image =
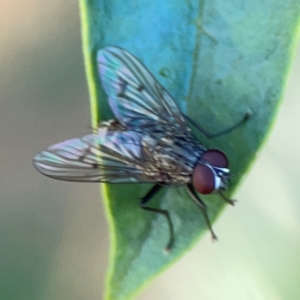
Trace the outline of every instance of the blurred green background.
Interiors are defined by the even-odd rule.
[[[0,300],[61,300],[102,299],[103,290],[108,258],[108,230],[97,184],[81,184],[56,181],[40,175],[32,166],[32,156],[52,144],[69,138],[81,136],[90,132],[89,104],[81,50],[79,15],[77,2],[68,0],[63,2],[56,0],[48,2],[35,0],[21,1],[0,2],[0,41],[0,239]],[[300,97],[300,47],[298,47],[288,81],[283,104],[271,135],[235,196],[239,201],[235,207],[226,209],[214,226],[220,241],[212,244],[208,234],[180,261],[154,281],[137,299],[142,300],[158,299],[171,300],[223,300],[300,299],[300,203],[299,199],[300,175],[298,158],[300,151],[299,133]]]

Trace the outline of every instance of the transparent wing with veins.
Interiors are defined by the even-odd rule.
[[[103,87],[109,98],[109,102],[112,110],[116,117],[122,125],[129,129],[141,131],[145,128],[153,127],[158,125],[165,126],[173,125],[184,131],[187,130],[185,120],[176,103],[169,94],[156,80],[137,58],[123,49],[116,47],[107,47],[99,51],[97,56],[99,72]]]
[[[101,123],[97,133],[59,143],[38,154],[34,159],[34,164],[39,171],[48,176],[62,180],[75,181],[124,183],[137,182],[159,182],[165,179],[160,171],[160,166],[157,166],[149,148],[157,132],[189,132],[185,120],[178,107],[166,90],[162,87],[142,64],[132,55],[119,47],[106,47],[98,52],[98,63],[100,76],[103,87],[108,96],[110,105],[117,119],[115,120]],[[164,166],[164,170],[168,167]]]
[[[42,173],[50,177],[62,180],[85,182],[104,182],[121,183],[144,182],[152,182],[151,178],[147,177],[144,171],[145,159],[149,164],[149,158],[146,157],[141,137],[138,133],[131,131],[110,131],[104,127],[99,129],[98,133],[87,135],[81,138],[77,138],[56,144],[50,147],[46,150],[35,156],[34,161],[35,167]]]

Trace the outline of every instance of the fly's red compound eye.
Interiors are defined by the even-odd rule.
[[[192,183],[194,187],[199,193],[204,194],[209,194],[213,192],[215,188],[215,176],[212,169],[209,166],[201,164],[198,164],[195,168],[192,175]]]
[[[204,160],[214,167],[223,168],[228,168],[228,160],[226,155],[221,151],[216,149],[211,149],[213,150],[209,150],[203,154],[202,159]]]

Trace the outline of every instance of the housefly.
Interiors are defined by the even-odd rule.
[[[217,149],[208,149],[197,141],[187,123],[189,123],[209,138],[216,137],[228,133],[242,124],[249,118],[250,114],[246,113],[243,118],[233,126],[215,134],[210,134],[189,117],[181,112],[169,93],[163,88],[140,61],[127,51],[118,47],[107,47],[98,51],[97,59],[100,77],[103,88],[108,97],[109,104],[116,119],[102,122],[96,132],[80,138],[71,139],[54,145],[34,157],[33,161],[37,170],[43,174],[56,179],[81,182],[132,183],[154,183],[153,188],[141,199],[140,206],[145,210],[157,213],[165,216],[169,227],[169,239],[165,250],[170,250],[174,243],[174,235],[173,224],[168,210],[148,206],[148,202],[165,186],[176,185],[185,185],[191,197],[198,205],[202,212],[213,239],[216,237],[207,214],[206,206],[198,194],[208,194],[217,193],[227,202],[233,205],[233,201],[225,196],[222,191],[226,189],[230,174],[228,159],[222,151]]]

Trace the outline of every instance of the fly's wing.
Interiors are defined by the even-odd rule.
[[[143,153],[142,138],[138,133],[129,131],[108,131],[107,128],[100,128],[97,134],[86,135],[82,138],[75,138],[52,146],[46,150],[35,156],[33,161],[36,168],[43,174],[53,178],[70,181],[89,182],[102,182],[121,183],[144,182],[150,182],[145,176],[143,169],[145,162]]]
[[[118,47],[107,47],[99,50],[97,58],[100,76],[102,83],[104,89],[109,98],[110,107],[121,124],[129,129],[136,130],[142,130],[146,127],[152,127],[157,125],[168,126],[168,124],[177,125],[179,129],[187,131],[185,120],[178,107],[172,98],[168,93],[155,79],[142,63],[130,53]]]

